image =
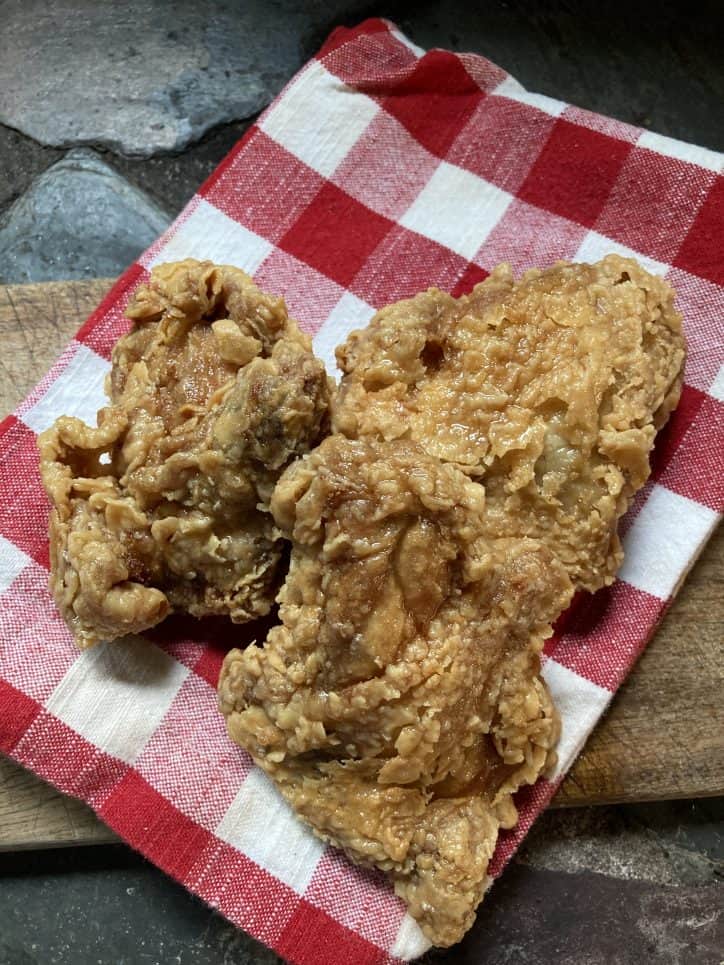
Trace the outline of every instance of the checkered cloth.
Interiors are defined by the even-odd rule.
[[[690,348],[681,404],[656,445],[652,477],[623,522],[626,558],[617,582],[584,606],[573,607],[545,648],[543,672],[563,717],[558,772],[518,795],[520,823],[502,834],[490,870],[496,877],[558,785],[639,653],[717,521],[724,499],[722,417],[724,390],[721,335],[724,312],[724,157],[527,92],[501,69],[479,56],[417,49],[389,23],[377,20],[336,32],[235,147],[164,236],[127,271],[36,389],[0,427],[0,749],[62,790],[83,799],[124,839],[192,891],[293,963],[378,963],[414,959],[428,944],[380,874],[355,868],[301,825],[246,754],[228,740],[216,703],[215,685],[226,642],[245,640],[245,628],[232,628],[211,644],[189,621],[173,618],[144,640],[134,639],[78,653],[49,596],[46,503],[38,478],[36,435],[63,412],[94,422],[112,346],[129,325],[122,315],[131,293],[155,264],[190,256],[238,265],[254,275],[260,287],[283,295],[331,369],[334,346],[382,305],[434,284],[459,295],[505,259],[518,271],[562,258],[592,261],[613,250],[632,256],[675,286]]]

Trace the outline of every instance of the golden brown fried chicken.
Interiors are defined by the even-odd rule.
[[[532,783],[546,765],[557,738],[558,722],[540,671],[538,655],[551,624],[570,599],[573,589],[563,566],[543,544],[526,538],[488,538],[485,521],[485,489],[461,472],[406,441],[349,440],[335,434],[285,472],[275,490],[271,506],[277,523],[293,544],[290,572],[279,596],[282,625],[271,630],[265,645],[228,653],[220,680],[220,700],[231,737],[249,750],[301,816],[324,838],[344,848],[353,860],[390,871],[397,890],[434,944],[448,945],[458,940],[470,925],[487,883],[486,872],[500,826],[511,827],[518,818],[510,796],[520,785]]]
[[[434,289],[379,311],[366,329],[352,334],[336,354],[344,375],[332,427],[348,436],[414,440],[430,453],[485,483],[488,531],[497,536],[529,536],[542,540],[564,564],[577,587],[593,590],[611,582],[623,556],[615,529],[631,498],[649,476],[649,456],[656,434],[679,399],[685,347],[671,288],[630,260],[612,255],[594,265],[560,263],[548,269],[529,271],[516,283],[508,266],[500,266],[468,296],[457,299]]]
[[[136,325],[114,348],[112,370],[106,385],[112,403],[98,413],[98,428],[91,428],[76,418],[62,417],[39,438],[42,480],[53,504],[50,523],[52,587],[58,605],[81,647],[149,628],[177,609],[199,616],[224,613],[239,622],[267,613],[273,600],[282,543],[269,511],[270,494],[283,468],[322,439],[328,423],[328,382],[321,363],[312,356],[310,340],[288,316],[283,300],[264,295],[241,270],[190,260],[154,268],[149,285],[138,290],[127,312]]]

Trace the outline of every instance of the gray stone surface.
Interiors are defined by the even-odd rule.
[[[127,158],[119,155],[109,157],[109,162],[118,171],[160,203],[162,207],[175,212],[180,210],[241,137],[251,122],[244,121],[223,125],[209,132],[198,142],[192,145],[181,154],[161,155],[146,159]]]
[[[164,210],[178,212],[244,133],[250,122],[242,121],[220,126],[211,131],[180,154],[162,155],[147,159],[129,158],[99,148],[96,153],[116,171],[144,192]],[[9,206],[23,194],[37,176],[67,153],[61,149],[45,147],[19,132],[0,124],[0,217]]]
[[[718,829],[724,816],[724,802],[715,798],[711,801],[659,803],[642,806],[612,807],[548,811],[537,821],[515,858],[517,863],[539,869],[572,873],[593,872],[624,880],[635,880],[664,885],[709,884],[724,876],[724,851]],[[691,833],[697,827],[708,826],[705,835]]]
[[[25,193],[7,210],[0,221],[0,283],[21,283],[47,280],[117,275],[164,230],[171,219],[143,193],[131,185],[88,149],[76,149],[39,176]]]
[[[120,845],[64,851],[9,854],[0,854],[0,965],[186,965],[282,965],[278,956],[215,913],[134,853]]]
[[[318,1],[299,4],[292,0],[200,3],[195,0],[126,0],[122,3],[98,3],[93,0],[0,0],[0,121],[49,146],[103,145],[126,155],[151,156],[159,151],[179,151],[216,125],[251,116],[265,106],[308,55],[310,42],[362,4]]]
[[[573,874],[534,869],[513,864],[495,884],[482,907],[472,929],[459,945],[447,951],[433,951],[424,956],[420,965],[650,965],[720,965],[724,943],[724,921],[721,885],[664,887],[643,881],[624,881],[589,872]]]
[[[46,148],[16,131],[0,125],[0,214],[25,191],[34,178],[62,157],[63,152],[58,149]]]

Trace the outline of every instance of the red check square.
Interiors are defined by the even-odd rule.
[[[433,154],[443,157],[473,115],[476,108],[486,95],[470,76],[457,56],[441,50],[434,50],[427,53],[404,78],[394,85],[390,94],[380,100],[381,106],[398,120],[420,144]]]
[[[242,151],[235,156],[221,178],[201,187],[200,194],[226,215],[271,242],[277,242],[312,200],[324,183],[323,178],[262,131],[256,127]],[[275,191],[268,190],[271,183],[276,185]]]
[[[422,147],[398,121],[385,112],[380,112],[372,121],[334,174],[333,179],[337,186],[376,212],[392,219],[399,218],[422,190],[439,164],[439,160]],[[369,176],[375,168],[375,177]]]
[[[0,730],[0,751],[8,755],[32,726],[33,722],[41,711],[40,705],[0,677],[0,708],[3,726]]]
[[[125,310],[138,286],[148,281],[149,275],[140,265],[133,264],[113,287],[76,335],[76,340],[92,349],[103,358],[110,360],[113,347],[118,339],[130,329],[132,323],[125,315]]]
[[[335,28],[318,51],[317,58],[324,58],[327,65],[335,60],[335,53],[342,48],[351,46],[353,40],[361,38],[365,40],[368,47],[374,45],[375,51],[390,56],[388,49],[390,37],[389,23],[381,19],[375,18],[370,18],[352,28],[342,26]],[[354,57],[354,50],[341,60],[341,66],[349,68],[349,60]],[[374,44],[375,34],[382,34],[380,39],[383,43],[387,41],[387,46]]]
[[[517,275],[532,267],[545,266],[559,259],[571,260],[587,233],[580,225],[544,211],[539,208],[516,199],[512,203],[492,231],[475,257],[475,261],[489,271],[502,262],[509,262]]]
[[[455,164],[514,194],[527,176],[536,158],[536,152],[532,145],[542,148],[555,124],[555,118],[536,108],[502,96],[485,97],[477,106],[470,119],[451,146],[446,159]]]
[[[650,481],[659,481],[668,469],[688,432],[695,421],[707,397],[704,393],[689,385],[684,384],[679,402],[666,424],[657,435],[655,445],[650,458],[651,473]],[[627,522],[631,515],[630,511],[625,518]]]
[[[547,641],[543,651],[565,667],[608,690],[615,691],[628,672],[632,662],[643,649],[656,622],[665,605],[661,600],[620,580],[592,595],[586,593],[578,594],[562,620],[562,629]]]
[[[46,570],[30,562],[2,595],[0,613],[0,676],[39,702],[46,702],[78,657],[78,651],[72,640],[71,635],[48,590],[48,574]]]
[[[39,473],[39,457],[35,434],[12,415],[2,425],[0,459],[0,534],[47,570],[49,566],[48,537],[48,523],[49,503],[41,483]]]
[[[313,204],[308,207],[280,240],[280,247],[346,288],[359,270],[392,227],[392,222],[366,207],[331,183],[327,183],[316,196]]]
[[[471,292],[475,286],[485,280],[490,273],[474,263],[470,263],[451,289],[451,293],[454,297],[458,298]]]
[[[631,149],[631,145],[609,136],[563,119],[558,119],[547,142],[518,193],[521,199],[553,213],[587,226],[593,225],[604,207],[622,167]]]
[[[666,279],[676,291],[675,305],[683,317],[684,330],[687,340],[687,354],[685,374],[686,384],[710,393],[724,361],[724,352],[722,346],[722,331],[724,316],[724,288],[675,268],[667,272]]]
[[[715,178],[713,173],[695,165],[663,156],[645,148],[634,147],[624,164],[596,224],[596,231],[620,242],[630,248],[661,261],[671,263],[687,234]]]
[[[136,771],[130,769],[117,784],[99,812],[101,818],[119,834],[127,837],[133,833],[135,840],[142,838],[141,846],[145,855],[170,875],[178,880],[184,880],[196,866],[199,856],[213,840],[212,834],[201,827],[175,807],[168,799],[158,792]]]
[[[368,303],[378,308],[397,300],[411,297],[433,285],[448,292],[467,269],[468,262],[464,258],[429,238],[400,226],[396,226],[389,232],[350,286],[353,293]]]
[[[380,965],[390,959],[381,949],[345,927],[333,918],[302,898],[280,936],[276,948],[280,955],[293,961],[300,961],[300,951],[304,950],[313,936],[315,951],[315,961],[321,965],[332,965],[338,963],[355,963],[355,965]]]
[[[724,513],[724,404],[704,394],[700,408],[681,441],[674,456],[658,475],[657,481],[668,489],[718,513]]]
[[[722,228],[724,224],[724,177],[718,177],[710,189],[689,232],[676,257],[674,264],[687,271],[712,281],[720,286],[724,286],[724,259],[721,246]]]
[[[255,280],[262,289],[284,297],[290,313],[300,324],[303,330],[314,336],[343,294],[344,288],[327,276],[283,250],[275,249],[263,263],[255,274]]]

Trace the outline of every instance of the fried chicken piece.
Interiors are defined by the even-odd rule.
[[[228,653],[219,682],[220,703],[232,739],[247,748],[296,810],[321,837],[343,848],[354,861],[386,870],[427,936],[437,945],[452,945],[468,929],[487,884],[486,871],[500,827],[512,827],[518,818],[510,796],[520,785],[533,783],[551,758],[558,734],[558,720],[540,673],[539,653],[552,623],[571,598],[572,586],[563,566],[543,544],[526,538],[489,538],[485,525],[485,489],[458,470],[407,441],[349,440],[335,434],[283,473],[271,501],[275,520],[293,544],[290,571],[279,597],[282,625],[272,629],[265,644]]]
[[[271,631],[265,644],[227,655],[219,682],[220,702],[232,738],[249,750],[301,816],[324,838],[344,848],[353,860],[385,869],[430,940],[439,946],[455,943],[470,925],[487,883],[487,867],[500,829],[518,820],[510,794],[536,779],[552,756],[558,730],[556,714],[538,669],[541,644],[576,588],[594,589],[612,580],[621,558],[616,523],[649,472],[648,457],[655,435],[678,400],[685,351],[670,288],[630,261],[613,256],[594,266],[562,264],[526,274],[517,285],[505,265],[461,300],[433,290],[383,310],[337,352],[344,376],[333,414],[334,434],[283,474],[271,502],[277,523],[292,541],[291,570],[279,596],[282,625]]]
[[[81,648],[154,626],[174,609],[197,615],[223,614],[241,622],[268,612],[274,599],[282,542],[268,509],[272,490],[284,467],[315,445],[328,430],[329,385],[322,364],[312,356],[310,340],[288,316],[283,300],[262,293],[242,270],[190,260],[154,268],[149,285],[139,288],[127,311],[135,327],[116,344],[106,388],[112,404],[99,411],[95,429],[74,418],[62,417],[39,438],[42,480],[53,505],[50,522],[51,585],[57,604]]]
[[[366,329],[352,333],[336,355],[344,375],[333,417],[333,429],[353,438],[371,436],[387,440],[410,439],[441,460],[452,463],[485,485],[487,522],[492,536],[529,536],[541,540],[564,563],[576,587],[592,591],[612,581],[622,558],[616,524],[649,474],[649,455],[657,432],[679,400],[685,347],[671,287],[630,260],[612,254],[595,265],[558,263],[550,269],[529,271],[516,283],[508,266],[501,265],[469,295],[458,299],[434,289],[380,310]]]

